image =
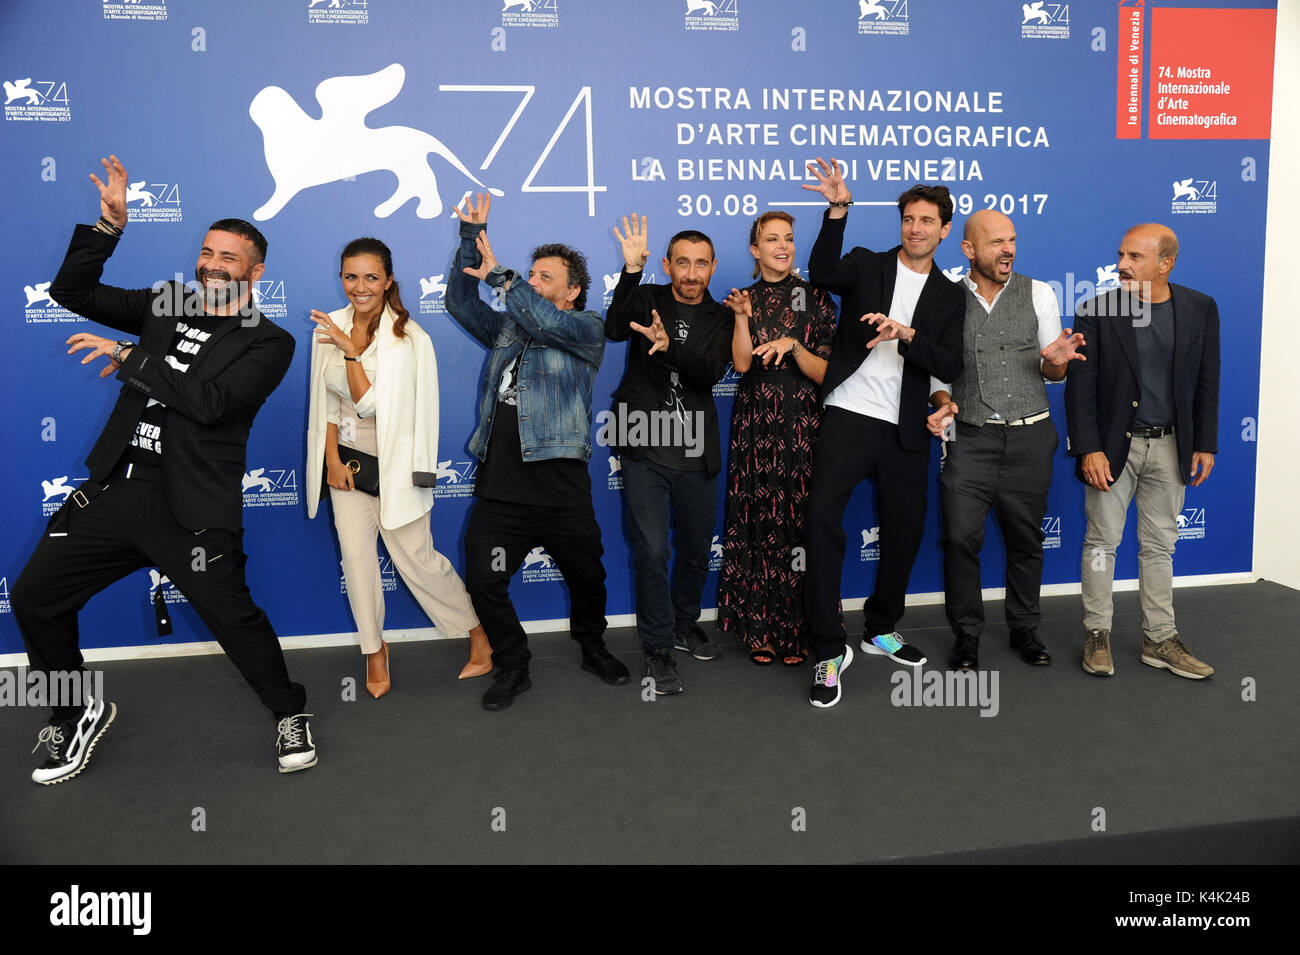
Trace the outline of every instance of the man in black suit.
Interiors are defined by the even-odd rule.
[[[1136,497],[1138,515],[1139,583],[1143,620],[1142,662],[1193,680],[1211,676],[1213,668],[1194,657],[1178,638],[1173,611],[1172,560],[1187,483],[1197,487],[1211,474],[1217,449],[1220,346],[1218,306],[1211,297],[1168,281],[1179,250],[1175,232],[1160,224],[1141,224],[1126,232],[1117,257],[1121,288],[1086,301],[1077,309],[1075,330],[1084,336],[1086,362],[1072,362],[1067,377],[1068,454],[1077,458],[1076,475],[1086,484],[1085,505],[1088,521],[1082,557],[1082,592],[1086,637],[1082,669],[1103,677],[1115,673],[1110,643],[1115,550],[1121,541],[1130,501]]]
[[[201,291],[190,292],[179,283],[158,283],[150,289],[127,290],[99,284],[103,269],[126,225],[126,171],[115,156],[103,161],[108,185],[91,175],[101,195],[101,217],[95,226],[78,225],[50,293],[58,303],[88,318],[139,338],[138,344],[82,333],[69,338],[69,354],[86,351],[82,365],[104,355],[109,360],[100,377],[116,372],[123,386],[108,422],[86,461],[90,476],[53,517],[11,593],[11,603],[34,671],[66,673],[82,670],[77,614],[92,596],[133,571],[155,565],[183,593],[277,721],[277,752],[280,773],[305,769],[317,763],[302,686],[291,682],[274,629],[246,588],[242,544],[242,486],[247,440],[254,416],[288,370],[294,350],[293,337],[264,318],[252,303],[252,285],[263,273],[266,241],[253,225],[238,219],[219,220],[205,236],[195,272]],[[39,735],[49,755],[32,780],[49,785],[69,779],[84,769],[94,744],[117,715],[114,703],[94,698],[56,700],[49,725]]]
[[[596,439],[620,451],[629,534],[635,561],[637,626],[646,659],[646,672],[657,694],[681,693],[683,686],[671,653],[675,647],[703,661],[719,657],[720,648],[703,633],[697,622],[716,520],[717,480],[721,465],[718,415],[711,389],[726,372],[734,323],[731,310],[712,299],[707,287],[717,264],[711,239],[693,229],[673,235],[662,263],[670,284],[639,284],[648,255],[647,217],[634,215],[617,234],[625,261],[605,322],[605,335],[612,341],[630,340],[626,372],[615,394],[616,403]],[[669,586],[670,515],[678,552]]]
[[[917,185],[898,197],[902,244],[880,254],[858,246],[841,258],[846,215],[853,201],[837,164],[820,160],[810,167],[819,181],[803,186],[823,194],[830,204],[809,261],[809,280],[841,296],[840,320],[822,387],[825,407],[815,450],[812,482],[806,520],[807,571],[805,597],[817,664],[809,702],[827,708],[840,700],[840,675],[853,659],[838,606],[845,545],[842,517],[854,488],[866,477],[876,480],[880,555],[874,593],[865,601],[862,651],[916,667],[925,662],[925,656],[894,630],[904,611],[906,590],[924,527],[930,447],[926,422],[931,377],[950,382],[962,372],[964,293],[933,264],[934,251],[951,229],[952,200],[946,187]]]

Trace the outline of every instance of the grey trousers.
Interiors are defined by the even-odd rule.
[[[1086,487],[1085,507],[1088,523],[1082,554],[1082,594],[1085,630],[1112,629],[1112,593],[1116,550],[1123,535],[1130,500],[1137,498],[1139,581],[1143,632],[1150,641],[1160,642],[1175,635],[1172,558],[1178,534],[1178,518],[1182,510],[1186,488],[1179,470],[1176,435],[1159,438],[1133,438],[1124,469],[1107,492]]]

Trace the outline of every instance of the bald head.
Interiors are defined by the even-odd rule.
[[[1137,293],[1143,301],[1161,302],[1169,299],[1168,279],[1179,252],[1178,240],[1173,230],[1162,224],[1147,223],[1136,225],[1126,232],[1118,252],[1118,272],[1124,287]]]
[[[1013,223],[1007,216],[994,210],[976,211],[966,220],[962,248],[970,263],[970,277],[981,294],[990,301],[1000,288],[1009,281],[1016,253],[1016,235]]]

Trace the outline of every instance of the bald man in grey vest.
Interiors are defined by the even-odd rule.
[[[1052,658],[1038,636],[1042,566],[1042,529],[1058,436],[1051,419],[1044,381],[1061,382],[1071,360],[1081,359],[1082,336],[1061,327],[1059,303],[1050,285],[1013,272],[1017,236],[1010,218],[993,210],[979,210],[967,220],[961,249],[970,261],[970,273],[965,279],[964,372],[950,385],[932,379],[931,403],[938,409],[927,419],[931,432],[949,442],[942,474],[945,608],[956,639],[949,665],[957,670],[977,669],[979,640],[984,629],[980,561],[987,514],[993,508],[1006,545],[1005,612],[1011,646],[1027,664],[1047,665]]]

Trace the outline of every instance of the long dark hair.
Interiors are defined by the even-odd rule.
[[[373,237],[360,237],[349,242],[343,250],[340,259],[340,270],[345,259],[360,255],[373,255],[380,258],[387,278],[392,278],[391,284],[384,293],[384,303],[393,310],[397,317],[393,327],[394,335],[398,338],[404,338],[404,326],[409,317],[409,313],[401,302],[398,282],[393,276],[393,265],[391,251],[385,243]],[[367,331],[367,341],[372,340],[382,318],[382,308],[370,322]]]

